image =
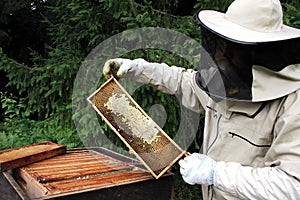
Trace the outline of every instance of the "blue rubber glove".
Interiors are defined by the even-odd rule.
[[[208,186],[209,185],[215,185],[216,187],[216,166],[217,162],[212,159],[208,156],[202,154],[196,153],[191,154],[193,155],[188,156],[183,159],[179,161],[180,168],[180,172],[185,182],[192,185],[196,184],[200,184]]]

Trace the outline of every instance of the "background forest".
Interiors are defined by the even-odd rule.
[[[82,137],[79,136],[74,123],[75,118],[90,127],[90,131],[83,133],[95,139],[95,145],[100,145],[97,141],[97,135],[91,131],[94,124],[90,124],[89,117],[80,115],[80,120],[72,111],[72,95],[74,82],[77,73],[84,59],[98,44],[114,35],[133,28],[152,27],[158,27],[165,28],[180,32],[197,41],[201,41],[199,25],[196,19],[196,12],[200,9],[212,9],[224,11],[233,0],[154,0],[150,1],[140,0],[126,0],[122,1],[110,0],[91,0],[87,1],[73,0],[1,0],[0,5],[0,105],[0,150],[16,147],[43,141],[53,141],[65,145],[69,148],[84,147]],[[154,103],[162,104],[168,112],[167,125],[163,128],[172,138],[172,133],[176,132],[180,119],[179,112],[180,108],[175,97],[161,93],[149,87],[145,86],[133,95],[134,99],[147,111]],[[188,62],[181,58],[168,52],[157,50],[141,50],[133,51],[123,57],[136,58],[141,57],[153,62],[163,62],[183,67],[190,67]],[[178,166],[174,164],[172,171],[176,173],[174,199],[201,199],[201,190],[199,186],[187,186],[178,174]],[[300,28],[300,4],[298,0],[282,0],[284,11],[284,24]],[[199,134],[189,148],[191,152],[199,150],[201,143],[201,133],[202,121],[199,120]],[[109,133],[111,132],[105,123],[100,126]],[[108,134],[116,144],[120,143],[112,134]],[[100,77],[99,83],[104,83],[104,78]]]

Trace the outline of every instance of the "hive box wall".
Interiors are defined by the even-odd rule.
[[[125,184],[120,184],[120,185],[116,182],[112,185],[110,182],[106,187],[98,188],[93,188],[85,189],[63,193],[59,193],[47,195],[37,199],[65,199],[67,200],[76,199],[85,200],[83,199],[91,200],[95,199],[100,200],[114,199],[123,200],[128,199],[137,200],[141,199],[145,200],[160,199],[172,199],[173,189],[173,182],[174,174],[170,172],[166,172],[160,179],[155,179],[149,174],[145,179],[141,180],[133,181],[129,181]],[[1,197],[5,194],[8,200],[30,199],[25,190],[21,188],[20,183],[16,181],[14,173],[3,172],[0,177],[0,188],[5,188],[1,192]],[[124,162],[132,161],[132,159],[124,156],[120,154],[114,152],[103,148],[96,148],[97,151],[103,154],[107,155]]]

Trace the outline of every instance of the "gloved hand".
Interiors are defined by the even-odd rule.
[[[180,172],[185,182],[192,185],[196,184],[200,184],[208,186],[209,185],[215,185],[216,187],[216,182],[217,178],[216,175],[216,164],[218,163],[208,156],[202,154],[196,153],[191,154],[193,155],[188,156],[183,159],[179,161],[180,168]]]
[[[140,67],[143,65],[147,64],[148,62],[141,58],[133,60],[120,58],[114,58],[116,59],[111,59],[105,62],[107,63],[104,64],[103,73],[104,75],[107,79],[111,77],[111,75],[112,75],[117,78],[121,78],[130,70],[135,70],[135,69]]]

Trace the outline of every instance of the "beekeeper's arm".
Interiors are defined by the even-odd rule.
[[[300,199],[300,172],[299,168],[300,164],[300,112],[300,91],[298,90],[287,97],[282,106],[274,127],[274,139],[272,145],[266,155],[265,167],[261,168],[257,168],[248,166],[242,166],[241,164],[232,162],[217,162],[205,155],[197,154],[187,157],[179,162],[181,167],[180,171],[185,181],[190,184],[196,184],[213,185],[221,190],[241,199],[258,199],[262,200],[279,199],[286,199],[293,200]]]
[[[140,83],[148,84],[165,93],[180,95],[181,103],[186,107],[196,112],[202,112],[203,110],[202,105],[207,103],[208,96],[196,86],[195,86],[193,81],[196,71],[190,69],[186,69],[174,66],[169,66],[165,64],[154,63],[150,63],[142,59],[137,59],[133,60],[120,58],[116,58],[107,61],[104,66],[103,70],[103,74],[108,78],[112,75],[118,78],[129,77]],[[197,92],[194,90],[198,90]]]
[[[216,162],[208,156],[201,154],[195,153],[184,159],[179,161],[180,167],[181,165],[180,171],[183,177],[184,181],[191,185],[198,184],[206,185],[207,186],[212,185],[232,195],[242,199],[258,199],[262,200],[279,199],[285,199],[296,200],[300,198],[300,190],[299,181],[293,177],[290,176],[278,168],[274,167],[257,168],[242,166],[238,163]]]

